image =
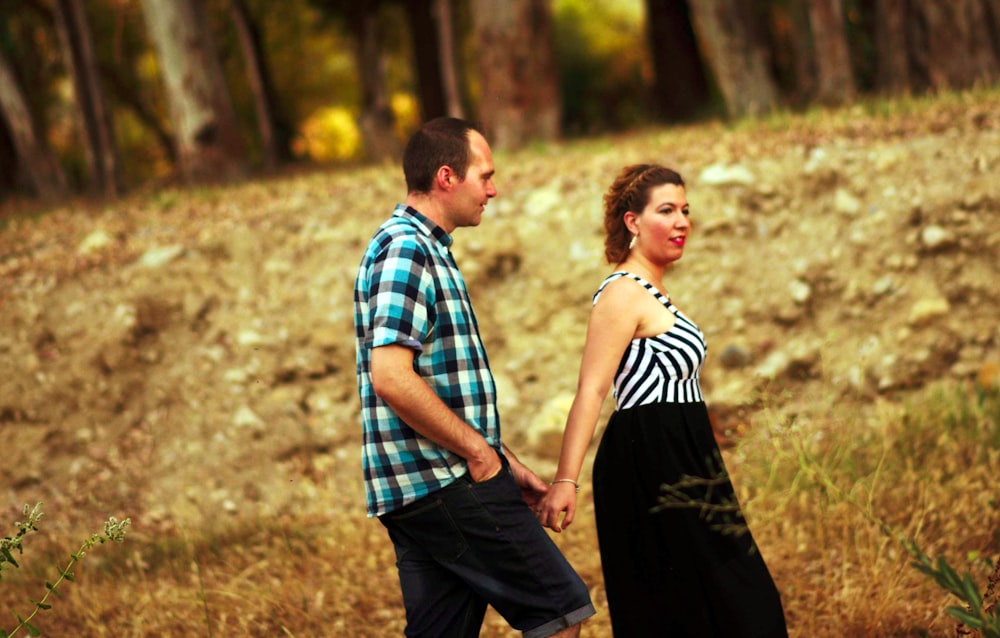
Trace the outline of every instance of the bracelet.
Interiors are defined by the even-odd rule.
[[[565,482],[566,483],[570,483],[574,485],[576,492],[580,492],[580,485],[575,481],[571,479],[567,478],[562,478],[560,479],[556,479],[552,481],[552,485],[559,483]]]

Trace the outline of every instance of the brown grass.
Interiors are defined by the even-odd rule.
[[[840,414],[833,405],[826,420],[802,424],[785,415],[762,411],[738,446],[725,454],[753,532],[781,590],[792,636],[954,636],[956,623],[944,610],[957,602],[914,568],[901,539],[912,539],[931,557],[944,556],[959,572],[968,571],[984,592],[1000,545],[1000,511],[994,482],[1000,470],[1000,399],[996,393],[951,387],[930,389],[906,404],[879,403],[863,414]],[[78,567],[77,578],[35,623],[50,636],[332,636],[377,637],[402,634],[403,620],[391,546],[379,524],[363,518],[359,507],[323,509],[320,502],[315,513],[273,519],[208,521],[204,530],[157,530],[134,525],[123,545],[97,546]],[[21,569],[7,572],[0,588],[0,607],[25,614],[64,555],[88,520],[100,520],[100,513],[48,509],[40,533],[28,539]],[[589,490],[584,489],[578,523],[555,539],[591,587],[598,615],[587,624],[585,636],[610,636]],[[346,502],[364,500],[360,480],[346,478],[357,470],[347,461],[336,471],[339,483],[324,486]],[[482,636],[514,636],[499,616],[490,611]]]

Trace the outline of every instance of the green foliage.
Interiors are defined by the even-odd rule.
[[[915,568],[935,581],[940,587],[966,603],[966,607],[950,606],[945,610],[968,629],[979,633],[984,638],[1000,638],[1000,611],[997,607],[994,591],[1000,576],[1000,562],[997,562],[985,596],[981,593],[968,571],[960,576],[942,557],[934,561],[918,549],[914,543],[911,550],[915,560],[913,564]]]
[[[648,122],[650,118],[647,103],[651,72],[643,26],[640,2],[607,2],[595,3],[584,0],[558,0],[553,5],[554,31],[560,88],[563,104],[563,129],[569,135],[582,135],[618,130]]]
[[[10,638],[23,629],[33,636],[40,636],[41,632],[31,622],[39,612],[51,609],[52,605],[48,602],[52,596],[60,596],[58,588],[65,581],[74,582],[74,574],[72,570],[77,563],[83,560],[89,550],[99,544],[103,544],[110,541],[123,542],[127,529],[131,524],[130,518],[119,522],[114,516],[105,521],[103,534],[95,533],[85,540],[77,551],[70,555],[70,560],[66,567],[59,570],[59,577],[53,582],[45,581],[45,594],[38,600],[28,598],[33,607],[32,611],[25,618],[15,611],[13,614],[18,623],[10,632],[0,629],[0,638]],[[38,530],[37,525],[43,515],[40,502],[30,509],[27,503],[23,509],[24,520],[15,523],[18,532],[13,536],[0,539],[0,578],[2,578],[4,568],[19,568],[19,564],[14,557],[14,553],[23,554],[23,540],[29,534]]]

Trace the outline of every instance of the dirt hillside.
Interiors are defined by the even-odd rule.
[[[602,262],[601,195],[624,163],[656,161],[675,167],[685,176],[696,228],[684,257],[665,282],[677,304],[704,329],[711,347],[704,380],[707,397],[722,426],[738,434],[747,413],[762,404],[802,419],[820,415],[831,400],[866,408],[882,400],[893,400],[933,379],[991,377],[1000,361],[1000,94],[993,92],[906,103],[890,109],[867,108],[752,123],[652,129],[615,137],[550,145],[495,155],[499,192],[479,227],[456,232],[456,254],[469,284],[499,383],[505,439],[544,477],[555,467],[559,433],[574,387],[591,294],[609,268]],[[219,188],[162,189],[101,206],[78,203],[33,216],[7,209],[0,232],[0,488],[5,503],[46,502],[48,511],[78,508],[132,518],[137,529],[169,531],[221,518],[321,511],[363,518],[351,300],[356,265],[369,234],[405,194],[398,167],[326,170]]]

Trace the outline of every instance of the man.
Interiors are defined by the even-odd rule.
[[[489,604],[526,637],[579,636],[579,623],[595,612],[586,587],[540,525],[531,510],[549,488],[502,444],[495,385],[463,278],[450,252],[455,228],[479,225],[486,203],[496,195],[491,149],[480,131],[466,121],[441,117],[425,124],[407,143],[402,163],[409,195],[372,237],[360,266],[354,290],[358,380],[364,433],[363,460],[369,517],[379,517],[394,544],[409,636],[477,637]]]

